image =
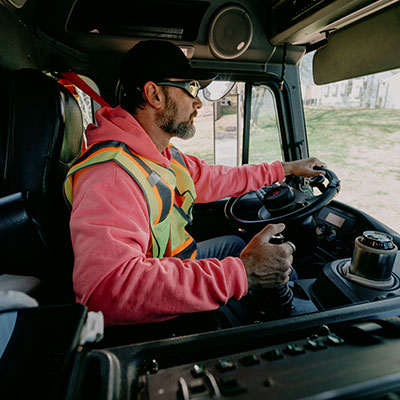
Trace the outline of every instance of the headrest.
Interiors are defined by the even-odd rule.
[[[69,91],[52,78],[37,70],[31,69],[21,69],[12,73],[10,81],[10,100],[8,134],[5,168],[5,177],[11,193],[28,191],[39,197],[51,197],[52,190],[61,191],[62,182],[69,168],[80,153],[83,134],[82,115],[77,101]]]

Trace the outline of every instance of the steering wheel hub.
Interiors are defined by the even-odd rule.
[[[268,212],[272,215],[279,215],[291,211],[295,206],[295,196],[292,188],[285,183],[270,188],[265,194],[263,199],[263,203]]]

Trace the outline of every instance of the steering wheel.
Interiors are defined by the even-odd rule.
[[[340,189],[340,181],[337,177],[334,172],[325,168],[317,168],[324,171],[325,175],[320,174],[311,178],[308,184],[312,187],[317,187],[322,194],[316,195],[311,192],[307,193],[289,186],[283,182],[266,187],[255,192],[250,192],[238,197],[231,197],[227,202],[225,206],[225,216],[230,220],[242,224],[252,224],[286,222],[292,222],[304,219],[324,207],[336,196]],[[258,205],[261,201],[262,205],[258,212],[256,218],[252,219],[244,219],[237,216],[237,209],[247,200],[253,203],[257,200]]]

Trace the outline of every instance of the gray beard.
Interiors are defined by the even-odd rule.
[[[166,110],[163,115],[158,118],[158,123],[160,128],[165,132],[172,136],[187,140],[194,136],[196,131],[195,127],[192,123],[188,122],[184,122],[176,123],[177,107],[176,102],[171,99],[165,90],[166,102]]]
[[[192,138],[195,134],[195,128],[193,124],[189,123],[182,122],[177,124],[172,120],[170,120],[160,127],[164,130],[164,132],[171,134],[173,136],[186,140]]]

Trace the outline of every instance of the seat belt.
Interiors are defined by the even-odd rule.
[[[96,92],[81,78],[73,71],[68,71],[66,72],[62,72],[58,74],[78,88],[96,102],[103,107],[112,107]],[[87,149],[87,144],[85,135],[84,133],[83,137],[81,153],[83,154]],[[70,88],[67,89],[70,90]]]
[[[112,107],[97,93],[82,79],[74,72],[70,71],[67,72],[63,72],[59,73],[59,74],[77,87],[90,97],[95,101],[102,106],[107,107]]]

